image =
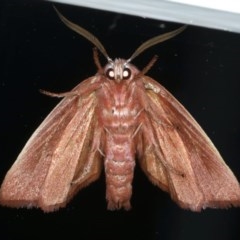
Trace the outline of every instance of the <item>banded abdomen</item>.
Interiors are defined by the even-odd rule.
[[[140,127],[140,122],[138,121],[138,117],[141,111],[141,107],[139,103],[137,103],[134,89],[134,85],[130,87],[125,84],[109,82],[110,87],[107,85],[103,86],[99,95],[99,108],[98,106],[99,122],[103,130],[105,139],[102,147],[102,151],[104,155],[104,163],[106,179],[106,196],[108,203],[108,209],[112,210],[121,208],[130,209],[130,201],[132,193],[132,182],[134,173],[136,149],[135,137]]]

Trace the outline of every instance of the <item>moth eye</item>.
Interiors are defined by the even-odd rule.
[[[123,79],[129,79],[131,75],[131,70],[129,68],[125,68],[123,71]]]
[[[112,68],[109,68],[106,73],[106,76],[110,79],[114,79],[114,72]]]

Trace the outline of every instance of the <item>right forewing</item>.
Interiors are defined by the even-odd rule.
[[[240,192],[239,183],[227,165],[225,164],[220,155],[210,140],[198,124],[181,104],[164,88],[152,79],[144,76],[144,84],[152,89],[146,91],[146,101],[148,105],[146,112],[146,118],[145,123],[142,128],[144,132],[143,156],[140,162],[143,169],[151,181],[152,181],[164,190],[168,191],[177,203],[184,208],[188,208],[194,211],[199,211],[203,208],[208,207],[228,207],[232,205],[240,206]]]

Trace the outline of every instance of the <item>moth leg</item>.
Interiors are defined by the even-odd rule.
[[[97,48],[93,48],[93,57],[95,64],[96,65],[99,72],[99,73],[103,74],[104,71],[103,70],[102,66],[101,66],[98,54]]]
[[[143,76],[144,75],[152,68],[156,61],[157,61],[158,57],[156,54],[150,61],[143,69],[139,74],[140,77],[140,75]]]
[[[75,87],[74,89],[67,92],[57,93],[52,92],[41,89],[39,90],[41,93],[51,97],[63,98],[66,97],[73,97],[75,96],[84,97],[84,95],[87,97],[92,93],[98,89],[101,88],[101,83],[102,79],[99,74],[99,76],[95,76],[90,78],[90,79],[85,80],[85,82],[83,82],[81,88]],[[89,81],[87,80],[91,80],[89,85]],[[87,84],[84,84],[85,83]]]
[[[47,95],[48,96],[61,98],[66,97],[76,96],[78,95],[77,91],[72,91],[60,93],[55,93],[40,89],[39,91],[43,94]]]

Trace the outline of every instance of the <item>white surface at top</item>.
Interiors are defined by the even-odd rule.
[[[54,2],[64,3],[69,4],[97,9],[104,10],[149,18],[181,23],[217,29],[236,32],[240,32],[240,4],[239,0],[229,0],[225,1],[219,0],[54,0]]]

